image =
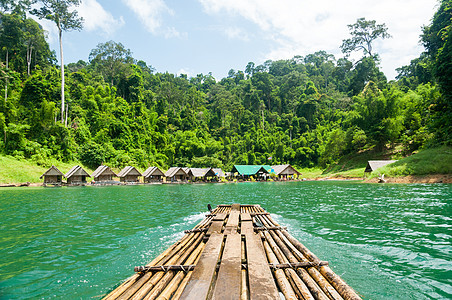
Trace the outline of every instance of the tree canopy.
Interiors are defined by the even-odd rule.
[[[346,54],[350,54],[351,52],[356,51],[362,50],[364,55],[374,56],[372,45],[373,42],[378,38],[386,39],[391,37],[385,24],[377,24],[375,20],[367,20],[364,18],[358,18],[355,24],[348,25],[349,30],[352,37],[343,41],[341,48],[342,52]]]
[[[66,161],[80,161],[93,168],[102,162],[116,168],[131,165],[144,168],[155,165],[165,168],[172,166],[207,166],[231,169],[234,164],[278,164],[289,163],[300,167],[327,166],[339,160],[342,155],[367,150],[378,150],[397,146],[404,154],[434,144],[450,144],[450,45],[450,19],[444,17],[451,7],[444,0],[431,24],[424,28],[423,39],[427,51],[409,65],[400,67],[398,79],[388,82],[371,47],[376,38],[388,37],[386,26],[362,19],[350,27],[353,37],[343,50],[363,50],[366,56],[354,64],[346,57],[338,58],[324,51],[277,61],[267,61],[260,65],[250,61],[242,70],[230,70],[227,77],[217,80],[209,73],[191,77],[156,71],[144,61],[137,61],[126,45],[113,41],[99,44],[89,54],[89,60],[66,65],[66,93],[71,104],[66,112],[68,124],[58,122],[61,84],[61,73],[55,63],[55,55],[49,50],[44,33],[36,22],[19,12],[1,13],[0,40],[4,46],[0,59],[0,94],[4,101],[0,101],[0,153],[31,159],[42,165],[50,165],[54,159]],[[6,65],[7,54],[10,64]]]

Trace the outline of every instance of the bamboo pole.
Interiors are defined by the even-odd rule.
[[[297,297],[288,280],[285,275],[285,273],[282,269],[278,269],[273,271],[274,275],[275,275],[278,286],[281,291],[286,299],[287,300],[297,299]],[[279,262],[277,258],[273,252],[268,242],[264,241],[263,243],[269,262],[274,264]]]
[[[141,274],[134,274],[134,275],[130,277],[122,284],[105,297],[104,300],[107,300],[116,299],[138,280],[141,276]],[[190,236],[189,235],[185,235],[178,241],[172,245],[163,252],[148,264],[145,266],[154,266],[158,263],[166,256],[175,248],[186,239]]]
[[[177,288],[179,283],[184,277],[186,272],[182,271],[177,272],[171,271],[170,273],[166,274],[162,280],[154,287],[144,299],[146,300],[155,299],[169,299],[174,292]],[[187,251],[189,254],[188,258],[182,258],[181,256],[181,261],[186,259],[186,264],[192,264],[196,259],[204,247],[202,242],[197,244],[196,248],[188,249]],[[165,283],[165,280],[169,280],[168,284]]]
[[[301,276],[310,289],[312,293],[317,294],[323,290],[322,296],[328,297],[330,299],[335,299],[339,300],[343,299],[340,294],[324,277],[315,267],[311,267],[306,270],[299,268],[297,269],[297,273]],[[270,235],[274,238],[276,242],[280,247],[289,259],[290,262],[302,261],[306,259],[296,248],[292,247],[292,253],[286,245],[290,245],[291,244],[279,230],[274,232],[270,232]],[[320,265],[321,263],[319,260],[313,263]],[[317,290],[320,286],[321,291]],[[311,278],[316,281],[312,282]]]
[[[249,298],[249,292],[247,278],[248,276],[247,271],[244,267],[241,271],[241,300],[248,300]],[[241,245],[241,260],[242,264],[246,264],[246,254],[245,250],[246,250],[245,244],[245,240],[243,239],[242,238]]]
[[[336,281],[339,279],[343,285],[338,285],[332,284],[331,280],[329,281],[325,275],[316,268],[312,267],[307,269],[310,276],[316,281],[318,285],[323,291],[330,299],[341,299],[344,297],[338,289],[349,286],[339,278],[329,267],[325,272],[331,271],[331,273],[328,273],[333,279],[335,274],[337,276]],[[297,260],[304,260],[306,256],[311,259],[314,263],[319,264],[319,269],[323,269],[320,265],[320,260],[316,256],[297,240],[295,239],[290,240],[284,235],[281,233],[288,233],[284,230],[282,231],[276,231],[275,230],[276,234],[272,234],[272,236],[278,235],[281,240],[290,247],[291,246],[293,253],[298,254]],[[263,221],[274,226],[278,224],[269,217],[263,215]],[[297,272],[304,280],[306,282],[305,278],[307,279],[306,275],[306,271],[302,269],[298,269]],[[291,243],[295,241],[297,245],[298,243],[300,248],[302,253],[293,245]]]
[[[319,269],[320,273],[325,277],[338,292],[344,299],[359,300],[361,299],[352,288],[345,283],[340,277],[331,270],[329,266],[321,266]],[[286,231],[282,231],[283,234],[295,247],[298,250],[311,261],[318,262],[320,261],[313,253],[297,240]]]
[[[171,300],[179,300],[181,296],[183,291],[187,285],[192,275],[193,271],[189,271],[175,292]],[[202,251],[204,250],[205,244],[206,243],[202,243],[202,247],[203,246],[200,252],[200,253],[196,259],[194,264],[196,265],[198,262],[201,256]]]
[[[169,300],[171,297],[175,292],[179,286],[180,282],[188,275],[188,272],[179,271],[176,275],[172,282],[165,288],[157,299],[160,300]],[[197,249],[193,252],[187,260],[187,262],[194,263],[199,259],[200,255],[203,250],[205,246],[205,243],[200,243],[200,244]]]
[[[303,268],[296,268],[296,272],[301,278],[304,284],[304,286],[298,286],[299,290],[306,291],[305,287],[308,289],[309,294],[311,294],[317,299],[323,300],[327,300],[328,298],[321,288],[313,278],[309,275],[308,271]],[[286,246],[278,236],[274,232],[270,232],[265,236],[269,235],[268,239],[274,240],[276,244],[280,247],[281,251],[285,254],[287,258],[291,263],[295,263],[305,258],[301,257],[295,257],[293,254]]]
[[[147,284],[142,286],[131,299],[134,300],[142,299],[146,297],[146,299],[153,299],[158,296],[158,293],[161,292],[172,279],[175,273],[174,271],[169,271],[167,272],[157,272],[153,277]],[[183,262],[191,253],[198,245],[202,240],[202,235],[200,234],[190,243],[186,244],[186,246],[174,255],[168,262],[170,264],[182,264]],[[151,294],[148,296],[145,295]]]
[[[155,285],[155,283],[159,281],[163,275],[163,272],[148,272],[141,277],[121,295],[118,299],[122,300],[125,299],[130,299],[145,283],[149,284],[147,286],[151,285]],[[169,252],[169,254],[162,259],[159,263],[163,265],[168,264],[172,264],[174,261],[173,257],[179,253],[179,251],[185,247],[187,243],[191,242],[197,237],[201,235],[201,233],[193,233],[188,235],[189,237],[181,243],[176,246],[173,250]]]
[[[310,290],[307,287],[305,283],[301,280],[300,279],[294,270],[290,269],[286,270],[284,270],[287,276],[287,277],[291,278],[293,282],[297,284],[296,287],[300,294],[303,298],[308,298],[308,299],[312,298]],[[291,257],[286,257],[278,246],[272,237],[268,232],[265,232],[264,234],[267,241],[273,250],[278,259],[282,263],[287,263]],[[326,297],[322,298],[323,297],[319,297],[320,300],[327,300],[327,298]]]

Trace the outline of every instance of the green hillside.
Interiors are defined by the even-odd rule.
[[[220,167],[229,171],[234,164],[268,164],[291,164],[307,170],[306,174],[328,176],[339,173],[344,176],[359,177],[366,160],[377,159],[373,153],[390,153],[392,145],[398,145],[400,153],[404,155],[425,148],[452,144],[452,77],[450,63],[452,56],[451,2],[442,0],[429,26],[424,26],[421,39],[426,51],[408,65],[399,67],[397,79],[389,81],[381,69],[379,55],[369,51],[356,61],[350,60],[349,54],[386,36],[387,27],[382,23],[383,32],[376,33],[363,45],[356,32],[349,32],[355,43],[350,44],[351,39],[344,40],[341,47],[344,57],[337,57],[322,50],[303,56],[257,64],[250,62],[240,70],[230,70],[226,78],[218,79],[209,74],[198,74],[191,77],[156,71],[149,63],[135,59],[132,52],[119,42],[111,41],[97,45],[87,56],[90,60],[66,64],[61,71],[42,28],[28,15],[33,12],[28,1],[20,1],[21,5],[8,4],[12,9],[0,12],[0,124],[1,182],[31,181],[45,169],[35,165],[48,166],[55,162],[68,167],[75,160],[92,169],[103,163],[118,169],[130,164],[143,170],[152,164],[166,169],[172,166],[203,167]],[[353,26],[361,26],[364,32],[370,32],[375,21],[361,19]],[[422,172],[400,164],[394,173]],[[33,36],[33,46],[24,42],[26,36]],[[33,56],[27,56],[32,46]],[[26,171],[32,175],[20,175]]]
[[[0,184],[24,183],[28,182],[33,183],[43,182],[39,178],[49,167],[38,166],[34,161],[23,159],[19,160],[13,157],[9,156],[4,156],[0,155]],[[79,163],[64,163],[56,161],[53,161],[53,163],[61,172],[65,173],[70,170],[73,166]],[[87,172],[90,173],[93,171],[91,169],[84,167]]]

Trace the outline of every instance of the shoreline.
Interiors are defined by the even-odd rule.
[[[386,183],[427,183],[431,184],[436,183],[445,183],[449,184],[452,183],[452,174],[432,174],[428,175],[412,175],[400,177],[385,177]],[[365,180],[365,182],[370,183],[378,183],[379,179],[377,178],[371,178],[373,179],[369,179]]]
[[[385,177],[385,183],[396,184],[423,183],[433,184],[434,183],[444,183],[448,184],[452,183],[452,174],[432,174],[428,175],[413,175],[397,177]],[[349,177],[341,177],[340,175],[337,177],[325,177],[307,178],[302,181],[361,181],[364,183],[378,183],[380,179],[374,178],[368,179],[360,177],[361,178]],[[5,187],[39,187],[44,185],[40,182],[36,183],[25,182],[27,183],[0,183],[0,188]]]

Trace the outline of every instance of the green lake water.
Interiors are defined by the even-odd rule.
[[[254,183],[187,185],[162,185],[58,188],[0,188],[0,299],[98,299],[132,274],[134,266],[146,264],[182,236],[184,230],[193,228],[207,214],[206,204],[259,204],[272,214],[274,218],[321,259],[329,261],[331,268],[359,293],[364,299],[452,299],[452,184],[420,184],[382,185],[353,182],[288,182],[283,183]]]

